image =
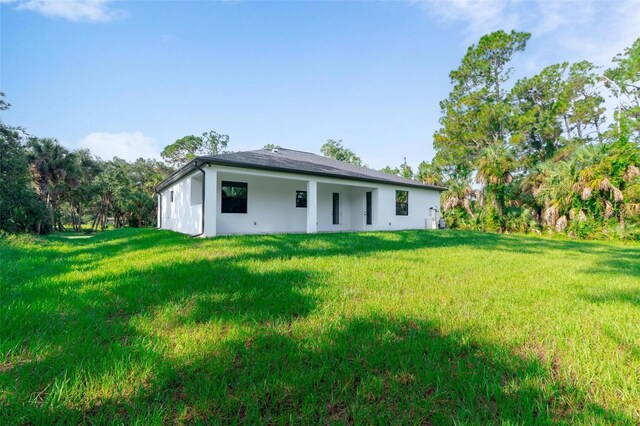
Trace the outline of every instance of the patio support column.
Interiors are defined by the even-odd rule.
[[[210,167],[204,167],[205,173],[204,179],[205,191],[203,203],[204,203],[204,230],[203,237],[211,237],[216,236],[217,232],[218,193],[218,185],[217,170],[213,169]]]
[[[307,233],[316,233],[318,228],[317,223],[317,212],[318,208],[317,195],[317,180],[311,180],[307,182]]]

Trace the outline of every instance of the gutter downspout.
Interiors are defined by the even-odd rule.
[[[200,236],[204,234],[205,226],[205,209],[206,179],[205,172],[197,162],[194,162],[194,167],[202,173],[202,204],[201,227],[201,231],[199,234],[191,235],[192,238]]]

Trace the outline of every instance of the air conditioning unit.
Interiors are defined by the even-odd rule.
[[[438,229],[439,225],[439,217],[440,217],[438,208],[434,207],[430,207],[428,213],[428,215],[426,219],[426,224],[425,222],[426,229]]]

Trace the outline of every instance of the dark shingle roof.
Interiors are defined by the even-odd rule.
[[[282,148],[275,150],[265,149],[198,157],[175,173],[157,186],[157,190],[160,190],[194,169],[196,165],[210,164],[255,169],[283,171],[287,172],[373,182],[440,190],[447,189],[439,186],[428,185],[416,180],[408,179],[329,158],[311,153]]]

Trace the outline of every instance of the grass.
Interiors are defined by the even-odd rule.
[[[165,231],[124,229],[79,239],[56,234],[47,238],[9,237],[0,241],[0,423],[258,423],[505,423],[639,424],[640,420],[640,245],[574,241],[450,231],[220,237],[215,239],[193,239]]]

